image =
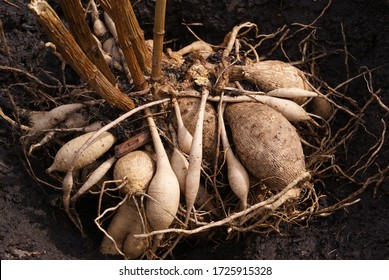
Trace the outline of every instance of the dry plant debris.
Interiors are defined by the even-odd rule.
[[[310,51],[316,44],[314,34],[316,20],[292,33],[284,26],[273,34],[261,34],[257,24],[248,22],[235,26],[220,45],[212,45],[199,40],[179,50],[163,49],[164,19],[166,1],[157,0],[153,42],[145,40],[129,1],[59,1],[69,26],[69,30],[46,1],[33,0],[29,5],[56,52],[88,85],[71,88],[63,82],[51,85],[22,70],[0,65],[0,70],[26,76],[35,86],[28,89],[35,96],[30,101],[34,108],[21,108],[13,102],[12,91],[8,90],[8,97],[14,106],[14,116],[8,116],[1,110],[1,117],[20,132],[20,138],[29,172],[38,182],[62,191],[62,207],[83,235],[84,230],[77,211],[78,199],[86,194],[98,196],[99,202],[94,219],[96,225],[105,235],[100,248],[103,254],[119,254],[126,258],[166,258],[178,243],[189,236],[199,236],[206,232],[209,237],[235,238],[245,232],[267,233],[280,230],[280,223],[305,224],[312,216],[325,216],[359,201],[358,195],[372,184],[379,186],[389,173],[389,166],[367,179],[361,175],[372,165],[385,140],[387,123],[382,119],[382,131],[376,136],[365,130],[375,141],[364,151],[360,151],[360,160],[346,170],[335,156],[339,150],[347,149],[349,140],[363,127],[364,113],[369,106],[376,103],[386,114],[389,110],[380,100],[379,91],[373,88],[372,77],[374,70],[366,69],[356,77],[351,77],[334,89],[318,76],[314,61],[327,53]],[[361,188],[334,204],[323,208],[321,198],[326,195],[317,191],[316,185],[325,186],[326,179],[331,177],[357,184]],[[297,36],[302,37],[299,45],[302,55],[302,61],[292,62],[287,56],[284,61],[271,59],[272,53]],[[355,79],[366,79],[366,102],[352,99],[341,91]],[[37,154],[52,156],[50,162],[42,161],[39,168],[47,170],[47,176],[36,176],[37,167],[30,164]],[[68,93],[54,97],[44,93],[48,89],[61,91],[65,87]],[[260,53],[264,42],[272,42],[274,48],[267,54]],[[337,123],[340,117],[344,121],[340,127]]]

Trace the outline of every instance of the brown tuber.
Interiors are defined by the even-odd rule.
[[[299,136],[294,127],[283,115],[266,105],[259,103],[239,103],[226,106],[225,116],[230,127],[236,152],[242,163],[249,171],[252,175],[261,180],[271,189],[282,189],[306,171],[304,156]]]
[[[256,85],[258,89],[267,92],[280,88],[299,88],[307,90],[311,90],[311,87],[307,81],[304,72],[286,62],[275,60],[268,60],[255,63],[251,65],[237,66],[232,66],[230,79],[231,81],[240,80],[246,80]],[[295,98],[293,99],[296,103],[301,104],[305,102],[307,98]]]

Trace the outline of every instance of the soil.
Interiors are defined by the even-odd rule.
[[[389,183],[387,177],[379,186],[371,185],[359,196],[360,201],[327,217],[313,217],[304,225],[286,225],[281,228],[281,233],[263,234],[247,234],[231,241],[217,240],[199,243],[195,246],[186,244],[177,247],[175,257],[181,259],[389,259]],[[96,231],[91,230],[87,238],[83,238],[66,216],[58,203],[60,193],[34,181],[28,173],[20,146],[18,132],[1,119],[0,134],[0,253],[1,259],[104,259],[98,252],[98,246],[101,235]],[[284,25],[290,26],[294,23],[308,24],[318,17],[328,2],[311,0],[271,1],[267,0],[221,1],[195,0],[184,1],[170,0],[167,7],[166,31],[167,47],[178,48],[195,39],[183,24],[188,24],[199,37],[210,43],[219,44],[234,25],[248,21],[255,22],[264,34],[272,33]],[[364,67],[372,68],[383,66],[372,73],[375,90],[381,88],[380,95],[383,103],[389,106],[389,2],[385,0],[357,0],[353,1],[334,1],[315,24],[317,28],[315,36],[320,46],[330,52],[344,48],[341,26],[343,27],[349,54],[349,74],[352,78]],[[1,38],[0,64],[23,69],[45,79],[44,70],[61,79],[60,62],[43,46],[46,39],[40,32],[34,17],[26,7],[28,0],[0,1],[0,12],[5,38]],[[322,78],[334,87],[346,79],[344,55],[333,54],[320,60],[320,73]],[[152,38],[153,1],[134,1],[135,11],[147,37]],[[9,71],[0,71],[1,94],[0,105],[6,114],[11,115],[9,98],[5,91],[16,81],[24,82],[23,76],[16,77]],[[382,130],[382,120],[387,122],[387,112],[374,105],[365,114],[365,127],[374,132]],[[352,184],[343,185],[334,179],[322,191],[327,195],[329,203],[345,196],[359,187]],[[388,141],[385,141],[375,160],[375,168],[369,170],[363,175],[366,179],[380,168],[384,169],[389,163]],[[348,152],[344,156],[344,162],[352,161],[354,153],[370,144],[367,139],[355,137]],[[363,97],[360,88],[366,88],[366,83],[362,78],[349,86],[348,93],[358,100]],[[67,68],[66,78],[69,85],[79,82],[76,74]],[[297,45],[290,44],[285,47],[291,58],[298,58]],[[22,96],[29,96],[24,87],[19,85],[16,90]],[[57,9],[56,1],[49,1]],[[282,54],[274,53],[275,58]]]

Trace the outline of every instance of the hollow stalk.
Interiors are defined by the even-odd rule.
[[[164,31],[165,22],[166,0],[157,0],[156,2],[154,22],[153,37],[153,44],[152,67],[152,80],[157,81],[161,80],[161,66],[162,56],[163,44],[165,29]]]
[[[147,50],[143,53],[138,52],[143,48],[139,47],[144,44],[144,48],[146,48],[143,35],[142,36],[133,34],[134,30],[140,29],[140,27],[136,28],[134,26],[138,25],[136,17],[133,11],[129,0],[101,0],[100,2],[105,10],[113,20],[118,34],[118,42],[124,56],[127,65],[130,71],[135,86],[138,90],[142,90],[146,88],[147,84],[140,65],[144,62],[143,58],[147,51]],[[139,36],[142,38],[139,40]]]

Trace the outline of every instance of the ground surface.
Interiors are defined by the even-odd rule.
[[[360,195],[361,202],[323,218],[314,218],[305,226],[289,226],[283,229],[282,235],[273,234],[266,236],[252,234],[240,237],[240,241],[200,244],[194,248],[186,245],[177,251],[178,258],[197,259],[389,259],[389,184],[387,179],[380,185],[377,194],[373,196],[374,185]],[[10,126],[0,120],[0,259],[98,259],[103,258],[97,252],[99,235],[83,239],[57,206],[58,194],[34,182],[26,171],[17,136]],[[273,32],[280,26],[296,22],[308,24],[320,14],[327,1],[296,0],[292,1],[209,1],[205,0],[175,1],[168,1],[167,38],[179,47],[194,39],[181,23],[202,23],[192,28],[201,38],[211,43],[218,44],[232,27],[240,22],[251,21],[257,23],[265,34]],[[351,76],[356,74],[361,66],[372,68],[386,64],[374,73],[374,86],[381,89],[382,102],[389,106],[389,1],[354,1],[335,1],[316,24],[319,28],[315,35],[320,43],[330,50],[343,47],[340,26],[342,22],[346,37],[348,50],[351,54],[349,63]],[[1,64],[21,68],[37,74],[41,68],[59,74],[59,63],[45,48],[34,18],[26,7],[27,0],[0,1],[0,13],[9,55],[4,44],[4,38],[0,38]],[[344,80],[343,73],[337,73],[344,59],[334,56],[322,61],[321,74],[325,80],[334,85]],[[144,29],[149,36],[152,29],[152,1],[136,1],[135,10]],[[366,128],[379,127],[381,118],[387,121],[384,111],[372,108],[367,114]],[[13,77],[9,72],[1,71],[0,80],[1,90],[0,105],[8,114],[5,90]],[[388,165],[388,142],[386,141],[377,158],[377,162],[382,168]],[[354,149],[364,148],[364,139],[355,139]],[[351,88],[357,94],[359,86],[367,86],[362,81]],[[342,194],[342,190],[337,189],[328,192],[333,195]],[[74,73],[69,73],[69,82]],[[346,185],[351,189],[356,186]]]

